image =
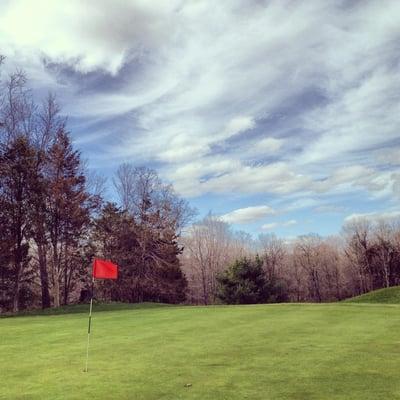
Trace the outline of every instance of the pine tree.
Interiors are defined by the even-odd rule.
[[[62,285],[64,283],[64,302],[68,302],[68,294],[71,288],[72,275],[77,272],[77,266],[73,261],[71,255],[78,246],[90,223],[90,212],[93,206],[89,195],[85,189],[85,177],[83,173],[79,152],[73,149],[69,136],[65,131],[59,131],[56,136],[49,150],[46,171],[48,186],[47,205],[46,209],[47,217],[46,225],[49,233],[51,252],[51,276],[53,287],[54,305],[59,307]]]
[[[252,304],[269,302],[272,293],[272,289],[266,279],[262,266],[262,262],[258,256],[254,260],[246,258],[236,261],[222,274],[217,278],[219,285],[218,292],[218,296],[221,301],[228,304]]]
[[[8,144],[0,158],[0,182],[1,216],[2,222],[7,228],[2,231],[1,246],[5,252],[3,256],[10,261],[9,271],[11,271],[12,293],[12,308],[14,312],[19,311],[19,300],[21,285],[23,284],[29,260],[29,242],[30,236],[29,223],[31,216],[32,205],[31,198],[31,192],[35,179],[35,151],[29,143],[26,137],[19,136]],[[7,249],[12,254],[7,254]]]

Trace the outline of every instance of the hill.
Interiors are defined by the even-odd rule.
[[[397,307],[374,305],[363,307],[357,304],[342,303],[338,304],[297,304],[196,307],[168,307],[148,304],[111,311],[95,311],[93,316],[89,368],[88,374],[83,372],[86,344],[87,315],[79,312],[69,314],[25,316],[0,320],[0,345],[2,357],[0,399],[105,400],[135,399],[150,400],[160,399],[237,400],[247,398],[256,400],[281,399],[355,400],[392,399],[399,397],[398,372],[400,368],[400,357],[394,356],[398,351],[398,334],[400,327]]]
[[[400,304],[400,286],[396,286],[394,287],[386,288],[373,291],[369,292],[365,294],[348,299],[343,302],[350,303],[371,303],[394,304]]]

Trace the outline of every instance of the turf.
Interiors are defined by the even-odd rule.
[[[369,303],[392,304],[400,304],[400,289],[399,285],[394,287],[386,288],[373,291],[367,293],[350,299],[346,300],[346,302],[357,303]]]
[[[76,304],[74,305],[63,306],[54,308],[39,309],[27,310],[16,313],[8,313],[0,314],[0,318],[27,316],[49,315],[53,315],[72,314],[79,313],[88,314],[89,306],[88,304]],[[125,310],[144,309],[166,307],[171,307],[174,305],[159,303],[153,303],[149,302],[139,303],[124,303],[120,302],[102,303],[98,303],[98,304],[94,302],[94,307],[96,312],[101,311],[114,311]]]
[[[276,305],[189,307],[150,307],[94,312],[89,372],[83,373],[86,339],[86,315],[81,313],[48,316],[44,315],[0,319],[1,399],[86,399],[106,400],[195,399],[204,400],[281,399],[306,400],[341,399],[345,400],[400,399],[400,305],[366,305],[341,303],[320,305]]]

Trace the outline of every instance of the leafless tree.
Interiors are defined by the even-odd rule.
[[[278,273],[278,269],[282,268],[283,264],[285,260],[286,252],[285,245],[283,240],[278,238],[275,234],[261,234],[258,239],[265,271],[270,282],[276,278]]]
[[[226,269],[231,262],[246,255],[250,254],[250,237],[241,233],[232,232],[229,225],[211,214],[210,214],[197,223],[192,225],[183,238],[183,244],[185,249],[182,257],[183,269],[188,279],[190,292],[192,301],[207,304],[213,303],[216,299],[217,283],[216,279],[218,274]]]
[[[294,252],[296,259],[303,270],[307,273],[308,279],[308,286],[311,298],[315,301],[322,302],[321,285],[321,272],[319,266],[319,258],[318,249],[321,243],[321,238],[315,235],[307,235],[299,238],[295,246]]]
[[[1,102],[0,112],[1,130],[0,142],[4,144],[21,136],[31,137],[36,128],[36,109],[31,92],[26,85],[27,80],[24,71],[18,70],[10,75],[8,80],[5,82]]]
[[[93,196],[100,197],[98,198],[103,198],[106,196],[107,190],[107,179],[105,176],[101,175],[95,171],[94,170],[86,169],[86,187],[89,193]]]
[[[193,217],[196,212],[189,205],[187,201],[179,197],[175,192],[172,185],[166,184],[160,179],[156,171],[150,168],[144,167],[136,167],[129,163],[125,163],[120,165],[113,180],[113,183],[119,197],[121,206],[135,217],[136,221],[140,224],[145,224],[148,219],[148,214],[154,214],[156,211],[159,215],[159,222],[179,232]]]
[[[47,149],[58,133],[64,131],[66,128],[66,118],[61,115],[61,108],[57,101],[56,96],[50,92],[46,98],[42,103],[37,116],[36,127],[32,133],[33,137],[32,140],[34,145],[39,149],[43,151]]]
[[[343,228],[343,233],[346,243],[345,253],[349,267],[354,271],[354,275],[357,276],[357,286],[355,289],[358,294],[372,290],[371,267],[371,227],[371,223],[365,219],[358,219],[348,222]]]

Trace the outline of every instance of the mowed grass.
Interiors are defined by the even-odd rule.
[[[341,304],[307,305],[303,304],[198,307],[141,307],[94,312],[88,373],[83,372],[85,356],[87,316],[82,313],[47,316],[29,316],[0,319],[0,398],[9,400],[18,399],[89,399],[104,400],[197,399],[201,400],[268,399],[318,400],[329,399],[357,400],[400,399],[400,306],[392,305]]]
[[[362,295],[358,296],[345,300],[345,302],[356,303],[369,303],[392,304],[400,304],[400,286],[391,287],[382,289],[375,290]]]

